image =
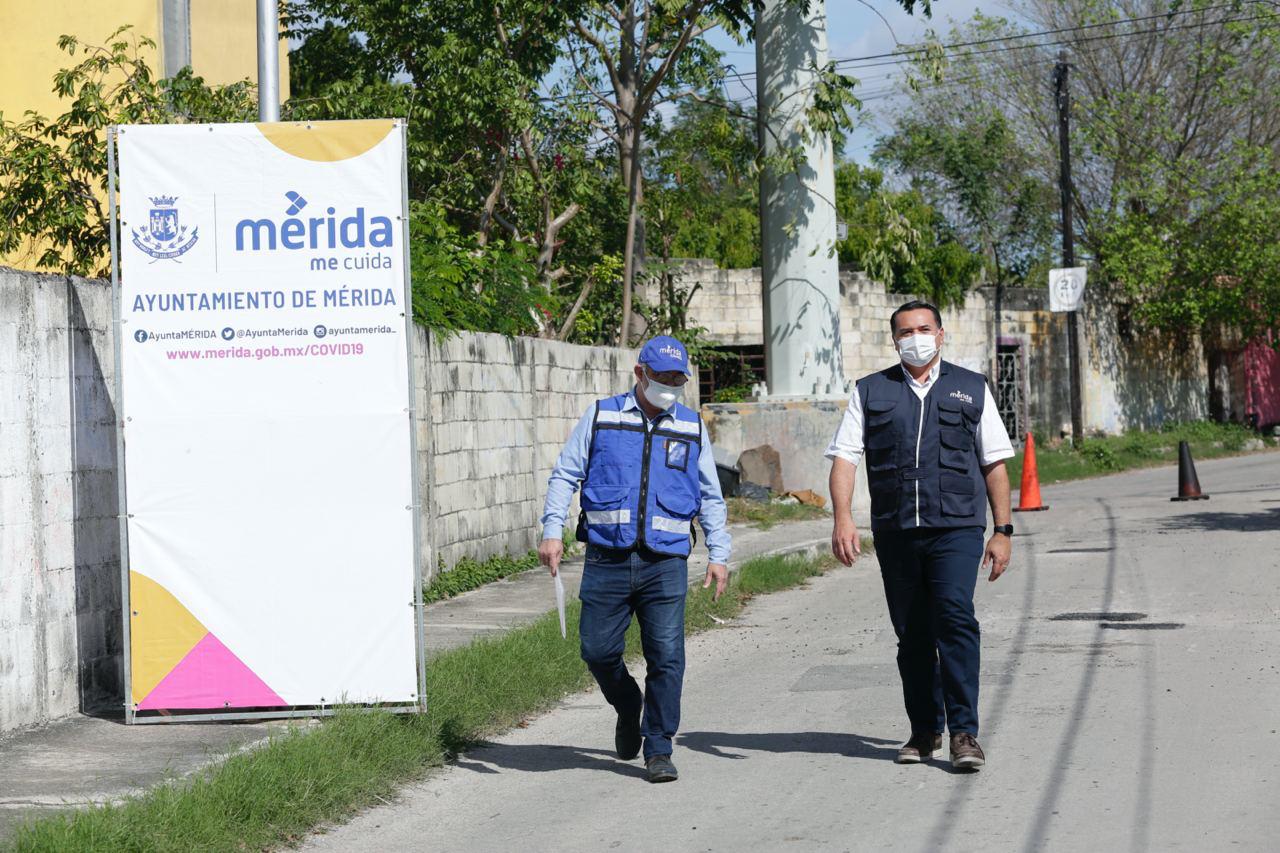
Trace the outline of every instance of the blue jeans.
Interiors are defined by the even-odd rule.
[[[582,603],[580,622],[581,654],[607,700],[620,715],[633,715],[643,706],[642,729],[644,757],[670,754],[678,727],[685,660],[684,637],[684,613],[688,584],[686,559],[661,555],[646,551],[618,551],[588,545],[579,595]],[[639,622],[647,672],[643,694],[624,664],[625,634],[634,613]]]
[[[978,734],[978,701],[980,654],[980,632],[972,601],[983,550],[983,529],[978,527],[878,531],[873,535],[891,619],[898,639],[897,659],[907,712],[913,733],[943,732],[948,726],[951,733]]]

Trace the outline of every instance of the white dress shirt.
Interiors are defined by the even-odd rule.
[[[999,413],[997,404],[989,387],[984,385],[985,395],[983,409],[976,436],[976,449],[981,466],[985,466],[1016,455]],[[864,413],[860,394],[855,386],[850,401],[837,430],[824,456],[829,459],[842,458],[857,466],[863,453]],[[904,366],[900,365],[912,391],[923,401],[940,374],[941,360],[938,360],[923,380],[917,381]]]

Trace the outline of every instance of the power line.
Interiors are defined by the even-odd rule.
[[[1061,39],[1030,44],[1017,44],[993,49],[960,53],[957,58],[968,58],[1016,51],[1059,46],[1070,46],[1135,36],[1192,29],[1199,29],[1233,23],[1275,19],[1277,15],[1273,13],[1246,17],[1226,18],[1167,27],[1161,27],[1073,39]],[[881,67],[900,66],[911,61],[916,54],[927,52],[929,48],[918,48],[903,52],[831,61],[843,71]],[[1140,23],[1155,18],[1168,18],[1165,14],[1069,28],[1063,28],[994,39],[944,45],[939,46],[945,51],[960,47],[1017,39],[1036,38],[1068,32],[1078,32],[1105,26],[1118,26],[1131,23]],[[1202,12],[1234,5],[1229,3],[1189,11]],[[882,57],[896,56],[900,58],[879,62],[863,61]],[[757,77],[758,71],[740,73],[743,79]],[[855,62],[865,62],[861,65],[848,65]]]
[[[1206,12],[1226,8],[1238,9],[1239,3],[1225,3],[1198,9],[1189,8],[1151,15],[1041,31],[942,45],[944,50],[988,44],[1072,32],[1077,32],[1129,23],[1138,23],[1161,18],[1169,19],[1176,15],[1194,12]],[[852,63],[928,52],[929,47],[917,47],[895,51],[858,57],[835,59],[836,64]],[[1258,0],[1245,0],[1249,2],[1258,2]]]

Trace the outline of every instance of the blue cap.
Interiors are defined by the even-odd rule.
[[[678,371],[690,375],[687,350],[678,340],[669,336],[658,336],[649,340],[642,349],[639,356],[639,362],[646,365],[655,373]]]

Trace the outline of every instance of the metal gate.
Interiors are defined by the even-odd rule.
[[[999,413],[1009,435],[1016,445],[1020,443],[1025,429],[1022,358],[1021,345],[1017,343],[1000,343],[997,350],[997,373],[994,393]]]

